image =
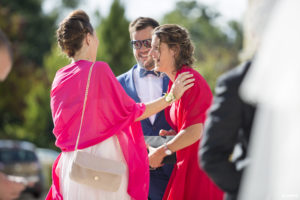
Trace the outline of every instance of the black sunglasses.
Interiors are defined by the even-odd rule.
[[[144,47],[149,48],[151,48],[151,41],[153,40],[149,39],[145,39],[147,40],[133,40],[130,42],[132,47],[135,49],[139,49],[143,47],[141,46],[144,45]]]

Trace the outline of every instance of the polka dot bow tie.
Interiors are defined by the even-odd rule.
[[[148,75],[149,74],[151,74],[158,77],[160,76],[160,72],[152,71],[154,70],[149,71],[143,68],[141,68],[140,71],[140,77],[144,77]]]

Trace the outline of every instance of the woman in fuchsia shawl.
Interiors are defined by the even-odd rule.
[[[56,144],[62,151],[53,166],[52,176],[53,182],[46,199],[69,199],[73,200],[80,199],[106,199],[110,200],[117,199],[124,199],[146,200],[148,195],[149,173],[149,166],[146,146],[143,137],[141,126],[138,121],[144,119],[165,108],[174,100],[178,100],[186,90],[193,86],[191,75],[187,73],[177,78],[179,83],[174,85],[170,92],[169,98],[162,97],[151,103],[146,104],[136,103],[127,95],[107,64],[103,62],[95,62],[99,42],[86,13],[80,10],[76,10],[69,15],[61,24],[57,32],[58,42],[63,51],[73,60],[73,62],[57,71],[56,75],[53,82],[51,92],[51,107],[54,126],[53,132],[56,138]],[[69,178],[69,174],[80,124],[89,70],[94,62],[92,71],[82,126],[78,149],[85,151],[98,156],[104,157],[123,162],[127,165],[127,173],[122,176],[122,182],[118,192],[110,192],[99,189],[91,188],[73,181]],[[173,98],[172,94],[177,98]]]

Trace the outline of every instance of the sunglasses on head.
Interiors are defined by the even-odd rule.
[[[151,48],[151,41],[153,40],[149,39],[145,39],[147,40],[133,40],[130,42],[132,47],[135,49],[139,49],[143,47],[141,46],[144,45],[144,47],[149,48]]]

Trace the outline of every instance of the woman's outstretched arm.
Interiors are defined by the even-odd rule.
[[[174,101],[179,100],[181,98],[185,91],[192,87],[194,85],[193,81],[194,81],[193,75],[188,72],[184,72],[184,73],[179,74],[173,84],[169,94],[170,99],[172,100],[172,96],[174,97]],[[159,112],[164,109],[172,103],[173,101],[168,101],[170,100],[165,98],[167,97],[161,97],[149,103],[145,103],[146,108],[143,114],[134,121],[139,121],[145,119],[154,114]]]

